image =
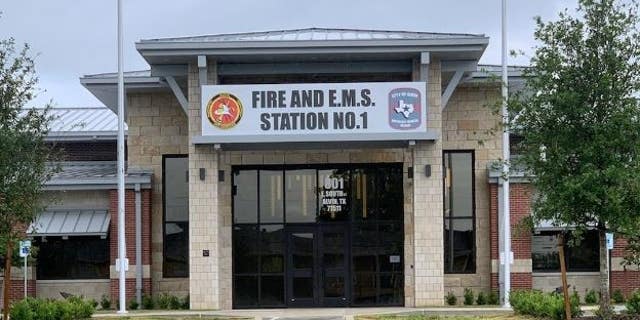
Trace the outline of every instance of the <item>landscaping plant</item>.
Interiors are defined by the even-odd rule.
[[[101,309],[106,310],[110,309],[111,307],[111,302],[110,298],[106,295],[102,295],[100,303]]]
[[[620,289],[616,289],[613,293],[612,296],[613,303],[620,304],[625,302],[625,298],[624,295]]]
[[[591,304],[595,304],[598,302],[598,298],[597,294],[595,290],[591,289],[592,290],[588,290],[586,294],[584,299],[586,304],[593,305]]]
[[[457,304],[457,297],[452,292],[448,292],[446,296],[445,297],[446,303],[451,306],[453,306]]]
[[[531,219],[531,226],[547,219],[557,226],[572,226],[573,237],[577,243],[587,230],[595,228],[599,234],[600,254],[600,303],[603,310],[607,310],[610,303],[608,253],[606,246],[606,233],[611,233],[632,240],[640,235],[640,160],[640,102],[637,95],[640,90],[640,25],[638,17],[638,4],[636,0],[579,0],[577,12],[562,11],[556,21],[543,21],[538,16],[534,36],[538,42],[528,68],[523,72],[524,88],[510,97],[509,106],[510,122],[506,125],[521,137],[517,145],[520,157],[511,164],[526,168],[527,176],[537,195],[533,200]]]
[[[526,315],[540,318],[560,320],[565,318],[564,305],[564,300],[561,295],[554,293],[543,293],[542,291],[534,290],[515,290],[510,293],[510,302],[513,309],[518,315]],[[579,305],[579,301],[571,298],[571,312],[572,316],[580,316],[582,312]]]
[[[463,298],[464,296],[463,304],[466,305],[473,305],[474,301],[474,294],[473,290],[469,288],[465,288]]]
[[[482,291],[478,293],[476,301],[477,305],[486,305],[487,303],[487,298],[484,292],[482,292]]]
[[[487,301],[489,305],[498,305],[499,303],[499,296],[498,292],[492,290],[489,294],[488,297]]]
[[[629,314],[636,315],[640,316],[640,289],[635,291],[631,294],[629,296],[626,303],[625,302],[626,309]]]
[[[95,311],[94,305],[90,301],[77,297],[72,297],[62,300],[48,300],[32,298],[27,298],[13,304],[10,311],[10,320],[70,320],[89,319]]]

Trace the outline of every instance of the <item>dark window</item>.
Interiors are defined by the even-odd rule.
[[[599,242],[598,233],[595,229],[585,233],[579,244],[571,246],[572,236],[570,232],[564,234],[566,242],[564,247],[566,267],[568,272],[595,272],[599,271]],[[559,250],[558,245],[558,237],[561,231],[546,231],[532,235],[532,263],[534,272],[560,272]]]
[[[444,151],[444,179],[443,183],[444,191],[444,251],[445,273],[474,273],[476,268],[475,251],[475,215],[474,174],[474,155],[472,151]]]
[[[97,236],[81,236],[79,237],[68,237],[68,239],[64,239],[60,237],[48,237],[36,240],[36,244],[38,248],[37,261],[37,279],[44,280],[99,279],[109,279],[109,243],[108,239],[102,239]]]
[[[173,277],[188,277],[188,272],[189,268],[188,263],[189,216],[188,179],[188,159],[186,155],[165,155],[163,158],[163,186],[164,230],[163,245],[164,243],[163,276],[168,278]]]

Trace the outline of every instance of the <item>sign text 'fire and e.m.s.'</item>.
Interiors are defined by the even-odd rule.
[[[427,125],[426,82],[381,82],[374,83],[279,84],[259,85],[208,85],[202,87],[202,136],[220,137],[225,142],[257,142],[267,136],[271,142],[301,141],[291,137],[304,137],[304,139],[329,137],[347,140],[366,140],[370,138],[380,140],[403,140],[401,133],[427,133]]]

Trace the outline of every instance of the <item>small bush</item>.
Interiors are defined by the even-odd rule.
[[[613,293],[612,295],[612,299],[614,303],[620,304],[625,302],[625,298],[624,295],[620,289],[616,289]]]
[[[110,298],[106,295],[102,295],[100,303],[101,309],[106,310],[110,309],[111,307],[111,302]]]
[[[34,320],[35,314],[31,307],[30,299],[33,298],[29,298],[22,300],[15,303],[11,306],[10,315],[12,320]]]
[[[189,295],[187,295],[182,299],[181,304],[181,309],[185,309],[186,310],[190,309],[190,299]]]
[[[45,300],[32,298],[28,298],[14,303],[10,311],[10,318],[13,320],[68,320],[87,319],[91,317],[95,310],[92,303],[79,297],[72,297],[65,300]]]
[[[486,305],[487,303],[487,298],[484,292],[479,292],[477,296],[476,301],[477,305]]]
[[[99,303],[94,299],[90,299],[89,301],[88,299],[89,304],[93,307],[94,311],[99,305]]]
[[[156,300],[156,306],[160,309],[165,309],[165,310],[170,308],[170,296],[165,293],[163,293],[159,295]]]
[[[497,305],[500,303],[499,298],[499,294],[495,291],[491,291],[488,296],[488,297],[487,301],[489,305]]]
[[[556,320],[564,319],[564,300],[561,295],[554,293],[546,293],[536,290],[517,290],[510,293],[510,302],[514,311],[518,314],[531,316],[541,318],[548,318]],[[582,314],[577,300],[571,298],[571,315],[577,317]]]
[[[581,302],[581,298],[577,290],[575,290],[575,287],[571,295],[571,299],[575,300],[579,303]]]
[[[173,310],[178,310],[182,308],[182,304],[181,300],[177,296],[171,295],[169,297],[169,308]]]
[[[452,292],[448,292],[446,296],[445,295],[445,299],[448,305],[453,306],[457,304],[457,297]]]
[[[142,298],[142,309],[144,309],[149,310],[154,309],[155,305],[153,297],[149,295],[143,295]]]
[[[625,305],[628,313],[634,315],[640,315],[640,290],[637,290],[632,293],[629,296]]]
[[[128,305],[128,309],[131,310],[137,310],[139,307],[139,305],[135,298],[129,301]]]
[[[588,291],[587,292],[584,299],[586,304],[588,304],[592,305],[598,303],[598,296],[595,290],[592,289]]]
[[[473,305],[474,301],[474,294],[473,290],[469,288],[465,288],[464,291],[464,299],[463,301],[464,305]]]

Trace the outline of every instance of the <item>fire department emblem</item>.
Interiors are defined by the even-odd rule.
[[[419,90],[412,88],[395,88],[389,94],[389,124],[391,128],[401,130],[406,130],[418,128],[420,126],[422,119],[422,113],[421,98]]]
[[[241,101],[237,97],[232,94],[226,93],[220,93],[213,97],[209,102],[206,110],[209,121],[215,126],[222,129],[228,129],[234,127],[240,120],[243,113],[243,109]]]

